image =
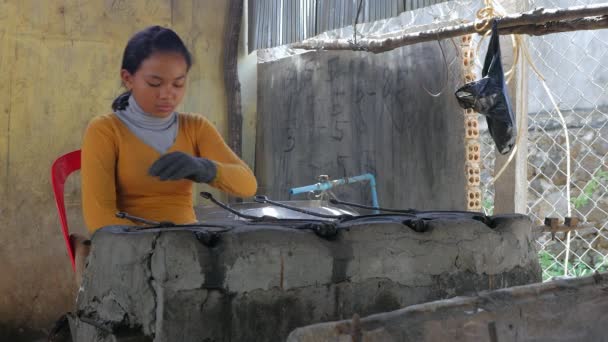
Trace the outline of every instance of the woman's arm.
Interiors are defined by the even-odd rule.
[[[115,176],[118,150],[112,129],[108,122],[99,117],[91,121],[85,133],[82,146],[81,162],[82,202],[84,219],[88,230],[91,234],[101,227],[112,225],[130,225],[127,220],[117,218],[115,215],[117,211],[116,190],[116,180]]]
[[[209,159],[215,163],[217,168],[217,173],[215,178],[209,183],[210,185],[235,196],[244,197],[250,197],[256,194],[257,188],[257,181],[252,171],[227,145],[215,127],[208,121],[208,120],[203,119],[200,127],[197,133],[196,142],[198,150],[202,157]]]

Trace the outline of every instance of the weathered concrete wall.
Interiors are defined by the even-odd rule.
[[[606,327],[608,323],[608,273],[585,278],[562,280],[487,292],[475,297],[463,297],[412,306],[401,310],[375,315],[359,320],[325,323],[297,329],[289,335],[288,342],[356,341],[379,342],[407,341],[426,342],[455,341],[490,341],[606,341]]]
[[[181,110],[203,112],[224,131],[225,101],[222,70],[223,36],[226,5],[224,0],[184,0],[74,1],[52,0],[39,1],[1,0],[0,5],[0,157],[0,258],[2,262],[0,278],[0,340],[31,340],[73,305],[72,275],[52,198],[49,176],[52,161],[61,154],[79,148],[84,127],[92,117],[109,111],[111,101],[120,91],[119,71],[122,53],[127,40],[135,31],[154,24],[171,26],[180,34],[193,52],[195,63],[190,75],[189,92]],[[79,176],[75,175],[68,182],[66,194],[71,230],[85,233],[80,214]]]
[[[463,115],[453,93],[462,79],[460,66],[458,54],[453,44],[449,41],[441,43],[449,65],[444,62],[438,43],[419,44],[377,55],[361,52],[317,52],[300,55],[258,65],[258,129],[256,171],[261,189],[274,198],[287,199],[289,188],[315,183],[317,175],[324,174],[337,178],[371,172],[377,176],[380,204],[386,206],[411,207],[423,209],[464,209],[466,205],[464,166],[465,159]],[[344,198],[369,203],[369,187],[351,185],[337,190]],[[440,96],[434,97],[425,92],[425,88],[434,93],[444,90]]]
[[[378,219],[342,224],[335,240],[326,240],[306,230],[289,229],[287,224],[242,224],[221,235],[221,239],[213,248],[201,243],[200,228],[160,230],[156,229],[129,231],[119,227],[101,230],[93,236],[93,248],[79,298],[77,315],[72,320],[73,333],[86,340],[110,341],[121,333],[141,338],[145,336],[156,341],[281,341],[295,328],[312,323],[383,312],[414,304],[492,289],[540,281],[540,270],[530,232],[530,221],[524,216],[494,218],[495,229],[472,219],[441,219],[430,221],[428,231],[419,233],[402,224],[403,217]]]

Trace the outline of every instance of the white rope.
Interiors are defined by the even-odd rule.
[[[566,122],[553,96],[544,79],[540,78],[541,84],[542,84],[559,116],[562,126],[564,130],[566,146],[566,154],[567,158],[566,165],[566,179],[567,177],[566,186],[567,210],[567,216],[571,217],[572,214],[571,209],[571,196],[570,192],[571,176],[571,169],[570,146],[568,130]],[[571,234],[568,230],[566,241],[566,252],[564,262],[564,276],[568,276],[568,266],[570,250]]]

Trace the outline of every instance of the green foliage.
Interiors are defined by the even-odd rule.
[[[541,251],[539,254],[539,260],[543,273],[543,281],[547,281],[554,277],[560,277],[564,276],[564,268],[562,264],[556,262],[554,257],[548,251]],[[594,272],[594,269],[582,263],[572,263],[576,260],[570,260],[568,267],[568,276],[575,277],[582,277],[590,275]],[[605,261],[596,268],[598,272],[604,272],[608,271],[608,261]]]
[[[578,209],[588,204],[588,203],[592,198],[595,193],[600,189],[600,185],[602,181],[608,180],[608,171],[598,170],[591,180],[586,184],[581,193],[575,198],[571,200],[574,207]]]
[[[539,259],[540,265],[543,271],[542,273],[543,281],[547,281],[554,277],[559,276],[563,276],[564,274],[563,266],[555,261],[552,255],[544,250],[539,253]]]
[[[490,196],[484,196],[482,202],[482,207],[486,215],[493,215],[494,205],[493,201],[490,197],[489,199]]]

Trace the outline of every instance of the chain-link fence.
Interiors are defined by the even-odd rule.
[[[537,239],[544,280],[557,276],[581,276],[597,271],[608,270],[608,167],[608,63],[608,29],[551,34],[538,37],[528,37],[526,45],[533,63],[541,74],[556,103],[554,105],[535,71],[528,64],[528,90],[524,95],[528,110],[528,213],[537,225],[543,225],[545,217],[556,217],[563,220],[569,213],[581,219],[585,228],[571,232],[570,237],[562,232],[557,234],[543,233]],[[474,21],[478,10],[487,5],[485,0],[451,0],[434,5],[403,13],[398,17],[362,25],[357,30],[362,37],[405,28],[415,31],[423,25],[441,25],[449,22]],[[491,184],[495,174],[495,148],[483,119],[479,119],[479,133],[481,208],[490,215],[494,207],[494,189]],[[492,2],[499,14],[526,8],[562,8],[600,3],[606,0],[506,0]],[[347,37],[353,35],[352,26],[326,33],[328,37]],[[485,40],[475,59],[479,67],[485,55]],[[481,43],[481,37],[473,35],[473,45]],[[442,44],[443,48],[457,47],[456,40],[452,40],[456,44]],[[567,159],[570,158],[571,172],[567,172]],[[511,49],[509,44],[503,44],[503,50]],[[449,66],[457,60],[449,60]],[[476,79],[480,72],[478,66]],[[511,65],[505,65],[506,71]]]
[[[570,213],[583,221],[583,228],[571,232],[569,238],[567,233],[543,233],[538,236],[539,257],[545,281],[557,276],[582,276],[597,271],[608,271],[608,265],[608,155],[608,30],[595,30],[553,34],[537,37],[528,37],[527,47],[533,63],[541,74],[557,105],[557,110],[535,71],[528,65],[528,90],[526,96],[528,112],[528,195],[527,212],[537,225],[543,225],[545,217],[556,217],[562,220]],[[479,119],[481,159],[480,169],[483,210],[490,215],[494,207],[494,188],[492,182],[495,172],[495,148],[484,121]],[[484,7],[484,0],[454,0],[443,4],[418,10],[418,15],[424,15],[438,22],[461,19],[470,21],[475,20],[476,11]],[[508,3],[506,12],[513,12],[515,8],[560,8],[601,3],[606,0],[512,0],[492,2],[501,12],[506,10],[500,6]],[[485,54],[483,44],[476,58],[476,64],[481,65]],[[567,171],[568,153],[570,160],[570,175]],[[561,122],[560,113],[565,121],[566,130]],[[475,36],[475,43],[480,44],[480,38]],[[503,49],[510,49],[509,45],[503,45]]]
[[[545,217],[555,217],[563,219],[570,210],[572,215],[582,219],[585,228],[571,232],[554,234],[545,233],[537,238],[544,281],[557,276],[583,276],[593,272],[608,270],[608,196],[606,192],[608,184],[608,92],[608,30],[596,30],[554,34],[528,38],[528,46],[533,62],[542,75],[557,104],[556,109],[536,73],[529,71],[527,99],[528,115],[528,214],[539,225],[543,223]],[[488,184],[494,172],[495,153],[492,140],[483,128],[481,133],[482,167],[482,183]],[[554,0],[530,0],[529,8],[540,7],[551,8],[593,4],[603,2],[591,0],[566,1]],[[489,187],[484,190],[484,209],[491,211],[494,197],[493,188]],[[572,172],[567,172],[568,153]],[[567,127],[562,124],[560,112]],[[571,194],[568,199],[568,186]]]
[[[556,217],[562,220],[570,213],[583,221],[583,228],[571,232],[569,238],[567,233],[541,233],[537,240],[544,281],[559,276],[581,276],[608,269],[608,120],[608,30],[598,30],[551,34],[538,37],[528,37],[527,47],[533,63],[542,76],[555,101],[557,109],[535,71],[528,65],[528,88],[526,96],[528,112],[528,195],[527,212],[537,225],[543,225],[545,217]],[[494,188],[491,184],[495,173],[495,148],[483,119],[479,120],[481,159],[480,168],[482,199],[482,209],[490,215],[494,207]],[[484,7],[484,0],[453,0],[442,4],[417,10],[415,16],[425,16],[435,22],[445,22],[451,20],[475,20],[476,11]],[[560,8],[601,3],[606,0],[512,0],[493,2],[499,12],[514,12],[514,8]],[[483,44],[476,57],[476,64],[480,66],[485,55]],[[567,171],[567,159],[570,158],[570,175]],[[481,41],[478,36],[473,39],[477,45]],[[503,45],[503,49],[509,49],[510,45]],[[505,64],[505,71],[511,66]],[[560,115],[565,123],[565,130]]]

